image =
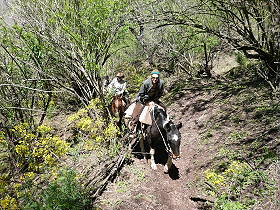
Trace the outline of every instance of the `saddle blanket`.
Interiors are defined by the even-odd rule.
[[[149,105],[151,104],[147,105],[146,105],[143,110],[141,114],[140,115],[139,120],[140,122],[145,124],[152,125],[151,111],[153,110],[154,105]],[[125,118],[131,118],[132,116],[132,114],[136,104],[136,102],[132,104],[131,104],[125,112]],[[160,107],[160,108],[164,109],[161,107]]]

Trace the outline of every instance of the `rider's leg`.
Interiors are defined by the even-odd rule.
[[[132,117],[129,128],[131,133],[134,134],[136,133],[136,127],[139,120],[139,118],[144,108],[144,105],[140,104],[142,103],[136,102],[136,104],[132,114]]]

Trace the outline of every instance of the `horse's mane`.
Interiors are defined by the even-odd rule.
[[[167,122],[171,121],[170,120],[169,116],[165,109],[163,107],[156,104],[152,109],[152,110],[151,114],[153,115],[155,115],[151,117],[154,118],[157,113],[158,114],[162,114],[165,119],[163,119]]]

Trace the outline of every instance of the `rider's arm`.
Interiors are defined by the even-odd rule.
[[[114,91],[115,87],[116,78],[114,78],[110,83],[108,86],[108,90],[110,91]]]
[[[142,85],[138,94],[137,100],[143,103],[144,102],[144,98],[147,98],[148,94],[147,95],[147,90],[148,88],[146,83],[144,82]]]
[[[111,89],[113,86],[113,80],[112,80],[107,87],[107,89]]]
[[[128,92],[126,86],[127,88],[127,84],[126,81],[123,85],[122,90],[123,91],[121,91],[123,95],[128,95]]]

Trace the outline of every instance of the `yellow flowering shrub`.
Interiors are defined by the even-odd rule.
[[[210,170],[208,170],[205,172],[206,180],[209,182],[216,187],[217,187],[221,186],[225,184],[225,177],[217,173]]]
[[[263,184],[265,175],[262,171],[253,169],[247,162],[238,161],[234,160],[228,164],[224,171],[219,171],[209,170],[205,171],[205,178],[208,184],[207,191],[210,195],[216,198],[214,203],[215,209],[232,209],[248,209],[255,202],[250,202],[250,200],[241,198],[242,193],[247,192],[252,193],[251,189],[255,188],[262,180]],[[262,190],[257,193],[262,193]]]
[[[33,190],[36,190],[37,184],[34,185],[34,180],[45,180],[49,181],[49,177],[53,176],[51,171],[55,171],[58,161],[61,158],[67,153],[70,147],[67,142],[52,134],[52,128],[44,125],[38,127],[34,132],[26,122],[15,126],[10,131],[12,138],[3,132],[0,133],[0,148],[2,153],[7,152],[13,155],[9,158],[2,159],[9,164],[4,165],[1,162],[0,189],[0,209],[7,210],[13,210],[21,209],[23,200],[27,201],[34,196]],[[43,174],[47,171],[48,177],[43,178]]]
[[[2,131],[0,131],[0,143],[4,143],[5,141],[5,133]]]
[[[107,145],[103,143],[105,142],[109,142],[120,134],[119,128],[117,127],[113,121],[111,122],[107,122],[105,118],[101,117],[103,116],[102,112],[104,111],[104,106],[101,102],[100,99],[96,98],[96,99],[91,100],[90,104],[86,107],[80,110],[68,118],[68,121],[73,122],[78,129],[83,132],[84,135],[87,140],[86,141],[86,149],[90,149],[89,148],[98,150],[99,147],[96,145]],[[89,141],[91,141],[95,144],[89,144]],[[91,117],[94,116],[94,118]]]
[[[249,165],[246,163],[238,161],[233,161],[229,166],[223,173],[228,177],[232,177],[237,175],[242,174],[247,170],[250,170],[251,169]]]
[[[53,129],[51,127],[44,125],[40,125],[39,127],[38,125],[37,131],[40,133],[50,133]]]
[[[0,195],[5,193],[8,186],[8,181],[7,183],[8,177],[7,179],[8,175],[7,173],[3,174],[5,173],[1,174],[0,179]]]
[[[67,153],[70,145],[66,141],[62,140],[58,137],[51,134],[52,128],[48,126],[43,125],[38,127],[35,134],[30,132],[30,129],[27,123],[22,123],[24,124],[16,125],[12,131],[12,132],[16,138],[15,145],[15,151],[18,155],[17,163],[19,167],[28,166],[28,171],[41,171],[45,167],[54,165],[59,159],[61,157]]]
[[[227,191],[231,191],[231,188],[237,189],[236,185],[238,185],[240,179],[244,179],[248,173],[250,173],[252,170],[248,164],[243,162],[237,161],[232,161],[234,162],[230,163],[226,170],[220,173],[209,170],[205,171],[205,177],[208,183],[209,183],[216,189],[213,191],[220,191],[220,192],[224,190]]]
[[[15,198],[13,198],[8,195],[6,196],[4,197],[6,198],[1,199],[0,202],[1,209],[6,210],[17,210],[19,209],[18,204],[18,203]]]

